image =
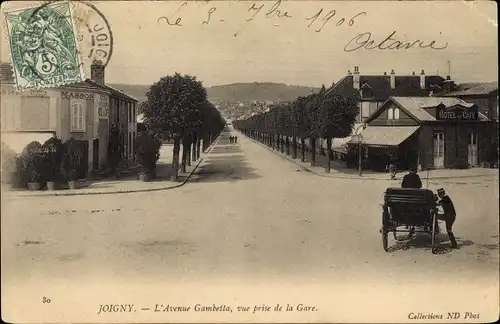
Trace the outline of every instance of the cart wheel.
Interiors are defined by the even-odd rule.
[[[388,233],[386,229],[382,229],[382,235],[383,247],[386,252],[388,252]]]
[[[431,242],[431,250],[433,254],[435,254],[437,253],[436,242],[436,230],[437,222],[436,213],[433,213],[432,222]]]
[[[381,233],[382,231],[382,235],[383,247],[386,252],[388,252],[388,240],[389,220],[389,213],[384,210],[382,222],[383,223]],[[395,231],[394,234],[395,236]]]

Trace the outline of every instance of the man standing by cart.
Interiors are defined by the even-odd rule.
[[[453,203],[449,196],[445,192],[444,188],[439,188],[437,192],[440,199],[438,203],[442,206],[444,214],[445,223],[446,225],[446,229],[452,245],[452,248],[455,249],[458,247],[455,237],[452,230],[452,226],[456,219],[456,211]]]

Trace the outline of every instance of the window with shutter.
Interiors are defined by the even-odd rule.
[[[83,101],[79,100],[72,100],[70,104],[70,108],[71,132],[84,132],[85,130],[85,106]]]

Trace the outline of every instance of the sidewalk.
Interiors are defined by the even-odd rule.
[[[386,173],[376,172],[368,170],[362,170],[362,176],[360,176],[357,169],[349,169],[342,163],[332,160],[330,173],[326,173],[325,169],[327,164],[327,157],[316,153],[316,165],[313,167],[310,166],[308,151],[306,154],[306,162],[300,162],[300,150],[297,159],[292,159],[291,155],[287,155],[271,148],[257,141],[246,136],[239,131],[235,130],[245,138],[250,140],[264,147],[275,154],[290,162],[295,164],[303,169],[313,173],[318,176],[330,178],[350,179],[359,180],[390,180],[390,174]],[[498,180],[499,174],[499,170],[495,168],[471,168],[462,170],[456,169],[442,169],[423,171],[420,173],[422,179],[448,179],[467,178],[488,177]],[[401,180],[407,172],[396,173],[396,180]]]
[[[191,166],[186,166],[186,173],[179,172],[179,181],[175,182],[170,181],[170,177],[172,172],[171,164],[173,152],[172,149],[173,145],[165,144],[160,150],[160,157],[157,166],[157,179],[147,182],[143,182],[137,179],[137,174],[133,172],[128,176],[116,180],[88,181],[84,180],[79,182],[81,188],[74,190],[67,189],[50,191],[46,190],[36,191],[30,191],[26,189],[12,189],[7,186],[2,185],[2,198],[30,197],[43,196],[68,196],[91,195],[98,195],[141,192],[146,192],[166,190],[177,188],[183,186],[197,169],[207,155],[218,142],[220,138],[217,138],[212,145],[208,148],[206,152],[201,152],[201,156],[197,161],[193,161]]]

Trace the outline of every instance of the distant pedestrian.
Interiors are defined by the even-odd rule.
[[[452,245],[452,248],[455,249],[458,247],[454,234],[452,230],[452,226],[456,219],[456,211],[454,205],[452,201],[443,188],[439,188],[437,192],[440,199],[438,203],[442,206],[444,214],[445,221],[446,227],[447,232]]]
[[[238,140],[238,137],[236,136],[234,138],[236,144]]]
[[[229,136],[229,142],[232,143],[233,143],[233,137],[231,136]]]
[[[422,183],[420,178],[418,174],[417,173],[417,169],[416,167],[412,167],[407,175],[405,175],[401,184],[402,188],[408,188],[421,189],[422,187]]]

